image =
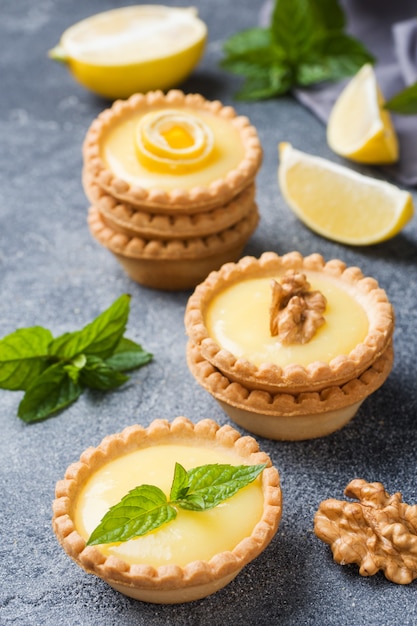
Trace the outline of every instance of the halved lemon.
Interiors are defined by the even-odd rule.
[[[327,140],[330,147],[335,153],[357,162],[374,164],[392,163],[398,160],[399,153],[398,140],[389,112],[383,108],[385,101],[377,81],[372,65],[366,63],[350,81],[340,94],[333,107],[327,125]]]
[[[207,35],[207,28],[203,21],[199,19],[194,8],[173,8],[160,5],[137,5],[108,11],[94,15],[73,25],[63,33],[59,45],[48,52],[52,59],[65,62],[73,75],[83,86],[108,99],[127,98],[134,93],[169,89],[182,83],[198,63],[204,51]]]
[[[345,167],[295,149],[288,143],[279,144],[280,160],[278,175],[280,188],[283,196],[298,218],[312,230],[322,236],[338,242],[350,245],[366,245],[378,243],[396,235],[412,217],[414,210],[411,194],[389,183],[360,174]]]

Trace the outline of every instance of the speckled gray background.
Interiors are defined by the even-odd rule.
[[[127,335],[154,353],[154,362],[133,374],[129,383],[113,393],[85,393],[77,403],[57,417],[28,427],[15,416],[21,395],[0,390],[0,623],[21,626],[206,625],[350,625],[377,624],[387,626],[417,624],[416,583],[402,587],[387,581],[381,573],[369,579],[360,577],[356,566],[341,567],[333,562],[330,550],[313,535],[313,516],[322,498],[341,497],[345,486],[354,476],[383,482],[389,492],[402,491],[405,502],[416,503],[416,292],[417,228],[415,218],[396,239],[370,248],[349,248],[317,237],[300,224],[283,201],[276,181],[277,143],[284,139],[301,149],[338,161],[326,145],[324,125],[291,98],[255,103],[237,103],[232,99],[240,81],[218,69],[222,43],[231,33],[257,24],[260,1],[199,0],[194,3],[209,26],[209,42],[203,61],[183,89],[234,105],[256,125],[264,148],[264,162],[258,178],[258,200],[262,220],[244,252],[258,256],[264,251],[320,253],[327,259],[338,257],[376,277],[387,291],[396,309],[395,366],[383,388],[366,401],[353,421],[341,431],[324,439],[290,444],[258,439],[281,472],[284,500],[283,523],[269,548],[225,589],[204,600],[184,605],[160,606],[137,602],[118,594],[99,579],[84,573],[61,550],[51,530],[51,505],[56,481],[88,445],[97,445],[104,436],[137,422],[145,425],[159,417],[171,419],[182,413],[194,421],[206,416],[228,424],[226,416],[211,397],[194,381],[186,366],[183,315],[189,292],[168,293],[149,290],[130,281],[112,256],[92,240],[86,224],[87,204],[81,184],[81,145],[89,124],[107,104],[77,85],[63,67],[47,59],[47,50],[57,43],[62,30],[91,13],[128,3],[108,0],[37,0],[1,1],[0,40],[0,337],[22,327],[43,324],[56,335],[83,326],[123,293],[133,294]],[[363,171],[379,176],[379,171],[363,167]]]

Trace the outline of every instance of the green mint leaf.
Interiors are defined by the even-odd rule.
[[[227,57],[232,58],[244,57],[252,52],[259,54],[261,50],[269,56],[273,42],[270,29],[268,28],[255,27],[240,32],[233,35],[226,40],[223,46],[223,50]]]
[[[43,372],[48,366],[48,346],[52,339],[52,335],[48,330],[38,326],[27,328],[19,329],[3,338],[0,342],[0,388],[11,390],[26,390],[33,380]]]
[[[335,80],[355,74],[364,63],[373,62],[373,58],[360,41],[344,33],[345,16],[338,0],[275,0],[270,28],[262,28],[248,29],[229,38],[224,45],[225,58],[220,62],[223,68],[236,74],[244,76],[247,80],[236,96],[243,100],[257,100],[285,94],[294,87],[310,85],[327,80]]]
[[[77,356],[68,364],[64,365],[64,369],[68,374],[74,383],[78,383],[80,377],[80,373],[86,364],[88,358],[82,354]]]
[[[192,469],[188,471],[189,488],[187,494],[178,504],[183,508],[194,510],[205,510],[213,508],[223,501],[231,497],[244,487],[256,479],[256,477],[265,469],[265,464],[259,465],[244,465],[236,466],[225,464],[209,464]]]
[[[171,502],[180,500],[186,496],[189,490],[189,484],[188,473],[182,465],[177,462],[175,465],[174,476],[172,486],[171,485],[170,498]]]
[[[410,115],[417,114],[417,82],[416,82],[395,95],[385,103],[385,108],[395,113],[406,115]]]
[[[151,361],[153,357],[153,355],[142,348],[142,346],[124,337],[122,338],[117,346],[113,355],[105,360],[108,365],[117,371],[129,371],[143,366]]]
[[[129,315],[130,301],[130,295],[124,294],[117,299],[109,308],[99,315],[96,319],[79,331],[66,333],[59,337],[53,340],[49,348],[50,354],[62,358],[72,359],[75,356],[80,353],[97,356],[104,359],[110,357],[116,348],[124,334]]]
[[[320,38],[316,41],[314,53],[310,55],[309,61],[300,63],[297,73],[297,83],[300,85],[306,85],[325,80],[337,80],[355,74],[365,63],[373,63],[375,59],[366,49],[361,43],[352,37],[341,33],[330,33]]]
[[[290,76],[285,70],[282,72],[274,72],[272,67],[270,72],[263,76],[260,71],[257,77],[247,78],[243,86],[236,95],[237,99],[249,101],[261,100],[285,94],[289,91],[292,85],[292,81]]]
[[[61,410],[77,400],[82,392],[82,387],[74,382],[65,370],[64,363],[57,363],[47,369],[31,383],[18,407],[18,416],[25,422],[33,422],[42,420]]]
[[[165,494],[157,486],[143,485],[133,489],[106,513],[87,541],[87,545],[91,545],[124,542],[147,533],[174,519],[178,513],[167,501]]]
[[[344,12],[337,0],[315,0],[309,4],[311,4],[311,8],[315,17],[315,21],[317,25],[321,25],[322,28],[327,31],[343,31],[346,23]]]
[[[305,58],[310,50],[321,24],[317,22],[316,15],[312,7],[314,3],[309,0],[276,0],[272,15],[271,28],[272,34],[275,44],[281,48],[285,53],[285,58],[290,67],[296,67],[301,59]]]
[[[107,363],[98,357],[94,356],[87,356],[86,363],[85,365],[79,373],[79,379],[81,384],[94,389],[103,390],[109,390],[120,386],[130,379],[129,377],[121,372],[116,370]]]

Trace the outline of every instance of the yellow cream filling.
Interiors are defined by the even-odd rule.
[[[244,538],[250,536],[254,527],[261,517],[263,509],[263,496],[260,477],[232,497],[212,509],[203,512],[187,511],[179,508],[176,519],[144,536],[118,544],[106,544],[97,547],[107,556],[114,555],[129,563],[140,563],[155,566],[174,564],[183,566],[195,560],[208,560],[217,553],[233,549]],[[91,476],[77,498],[75,509],[75,525],[80,535],[87,539],[106,512],[133,488],[142,484],[156,485],[164,491],[168,498],[174,473],[175,462],[179,462],[187,469],[211,463],[242,464],[242,458],[232,452],[222,448],[173,444],[169,445],[164,444],[137,450],[109,462]]]
[[[179,188],[187,190],[197,186],[207,186],[215,180],[221,179],[238,166],[244,157],[245,151],[239,132],[228,120],[204,111],[184,107],[178,110],[158,109],[135,112],[111,126],[102,139],[100,147],[101,157],[108,168],[118,177],[132,184],[147,188],[156,188],[168,191]]]
[[[317,331],[311,340],[305,344],[281,344],[279,338],[270,336],[269,317],[269,308],[271,304],[271,278],[248,279],[235,284],[218,294],[209,305],[205,318],[205,322],[210,336],[221,346],[236,356],[244,358],[258,366],[264,363],[271,363],[284,367],[292,363],[306,366],[314,361],[329,362],[336,356],[349,354],[356,345],[364,340],[369,326],[368,318],[364,309],[348,291],[337,285],[336,281],[318,274],[305,272],[313,290],[320,290],[328,301],[324,312],[325,322]]]

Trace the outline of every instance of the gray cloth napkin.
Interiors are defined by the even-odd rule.
[[[376,58],[375,69],[378,82],[384,95],[387,100],[407,86],[417,81],[417,0],[342,0],[340,4],[344,9],[347,22],[348,32],[362,41]],[[386,175],[402,184],[409,186],[417,186],[417,115],[391,115],[398,137],[400,149],[400,159],[396,164],[380,168]],[[303,89],[294,90],[294,96],[321,120],[326,123],[333,104],[348,80],[344,80]],[[260,12],[259,21],[261,26],[269,25],[271,12],[274,4],[273,0],[265,0]]]

